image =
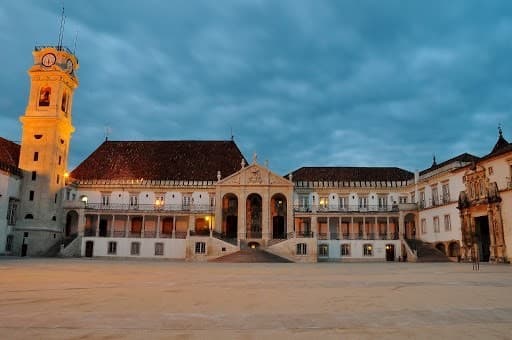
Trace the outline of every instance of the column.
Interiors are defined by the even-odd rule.
[[[114,235],[115,223],[115,215],[112,215],[112,221],[111,225],[110,236],[112,237],[116,236]]]
[[[140,237],[143,238],[144,238],[145,224],[145,215],[142,215],[142,222],[141,233]]]
[[[363,239],[365,239],[366,240],[368,236],[366,230],[366,220],[364,214],[363,216],[363,220],[362,224],[363,228]]]
[[[351,217],[349,229],[349,239],[354,239],[354,220],[352,215]]]
[[[125,232],[124,236],[127,237],[131,236],[129,235],[130,215],[127,215],[127,218],[125,224]]]
[[[330,217],[327,217],[327,239],[329,240],[331,239],[330,226]]]
[[[404,214],[401,210],[399,213],[399,238],[402,239],[404,238]]]
[[[318,238],[318,223],[316,215],[315,217],[311,217],[311,231],[313,232],[313,236]]]
[[[341,241],[343,238],[342,222],[342,218],[340,215],[338,222],[338,236]]]
[[[172,236],[173,239],[176,238],[176,217],[174,214],[172,218],[173,219],[173,223]]]
[[[98,237],[99,235],[99,230],[100,220],[100,216],[98,213],[97,217],[97,221],[95,231],[95,236]]]
[[[389,216],[387,216],[386,219],[386,237],[388,240],[392,238],[390,236],[389,225]]]
[[[160,238],[160,215],[157,216],[156,229],[156,238]]]

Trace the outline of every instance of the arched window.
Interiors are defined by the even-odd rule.
[[[40,91],[39,104],[39,106],[48,106],[50,105],[51,87],[47,86],[43,86]]]
[[[61,105],[61,110],[66,113],[67,113],[67,94],[68,93],[64,92],[63,93]]]

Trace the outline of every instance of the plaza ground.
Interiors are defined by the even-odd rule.
[[[147,260],[49,259],[0,258],[0,339],[85,339],[108,338],[151,339],[155,338],[206,339],[307,339],[314,338],[351,339],[449,338],[512,339],[512,266],[482,264],[479,272],[473,272],[470,264],[449,263],[431,264],[417,263],[367,263],[271,264],[190,263]]]

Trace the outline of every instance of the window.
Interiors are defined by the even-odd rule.
[[[340,210],[347,210],[348,206],[348,197],[344,196],[340,196],[342,197],[339,197],[339,206]]]
[[[435,206],[439,205],[439,197],[437,184],[431,187],[432,197],[432,205]]]
[[[449,183],[443,183],[442,186],[442,191],[443,203],[449,203],[450,201],[450,196]]]
[[[299,207],[300,211],[308,211],[309,209],[309,200],[308,195],[299,195]]]
[[[131,242],[131,247],[130,254],[133,255],[140,255],[140,242]]]
[[[59,184],[60,180],[60,176],[58,173],[56,179],[56,184]]]
[[[441,232],[440,231],[439,217],[437,216],[433,217],[434,232],[437,233]]]
[[[297,255],[307,255],[307,244],[305,243],[299,243],[295,246],[297,247],[296,251]]]
[[[34,152],[33,161],[38,161],[39,157],[39,153],[38,152]]]
[[[47,86],[43,86],[40,91],[39,104],[39,106],[48,106],[50,105],[51,87]]]
[[[37,176],[37,172],[36,171],[32,171],[31,177],[32,181],[35,181]]]
[[[350,256],[350,251],[351,249],[350,244],[341,244],[341,248],[340,250],[341,256]]]
[[[182,201],[183,207],[184,209],[188,209],[190,207],[191,201],[191,196],[187,195],[185,195],[184,197],[183,195]]]
[[[416,201],[415,192],[411,192],[410,196],[411,198],[411,203],[416,203]]]
[[[444,215],[444,223],[445,231],[451,231],[451,224],[450,215]]]
[[[108,254],[113,255],[115,255],[117,252],[117,242],[109,242],[108,245]]]
[[[59,155],[58,161],[58,165],[61,165],[62,159],[61,155],[60,157]]]
[[[135,209],[138,207],[138,196],[136,195],[130,195],[129,204],[130,202],[130,208]]]
[[[110,195],[102,195],[102,199],[101,201],[103,206],[109,206],[109,201]]]
[[[162,242],[158,242],[156,243],[155,244],[155,256],[163,256],[164,254],[164,244]]]
[[[204,242],[196,242],[195,245],[195,254],[206,254],[206,243]]]
[[[364,244],[363,247],[363,256],[373,256],[373,248],[372,244]]]
[[[30,191],[29,192],[29,201],[33,201],[34,199],[35,192],[32,190]]]
[[[424,191],[420,191],[419,194],[419,200],[420,208],[425,208],[425,193]]]
[[[164,196],[160,195],[155,197],[155,207],[156,209],[160,209],[164,206],[165,202],[164,200]]]
[[[33,219],[34,218],[32,214],[26,214],[25,217],[25,219]]]
[[[211,208],[215,207],[215,197],[213,195],[215,194],[210,194],[209,203],[210,201],[210,206]]]
[[[38,140],[42,138],[44,136],[41,134],[36,134],[35,133],[34,138]]]
[[[366,207],[367,209],[368,203],[368,198],[366,197],[359,197],[358,201],[359,203],[359,208],[365,209]]]
[[[58,198],[58,194],[55,194],[54,198],[54,202],[56,205]]]
[[[8,225],[15,225],[16,223],[16,217],[17,205],[17,201],[13,199],[10,199],[8,204],[7,215],[7,221]]]
[[[329,200],[327,196],[324,196],[319,198],[319,208],[322,209],[326,209],[328,208]]]
[[[69,201],[71,196],[71,191],[70,189],[66,189],[66,200]]]
[[[493,173],[493,167],[489,166],[488,169],[488,173],[489,175],[493,175],[494,171]]]
[[[67,112],[67,94],[68,93],[64,92],[62,98],[61,106],[61,110],[64,112]]]
[[[321,257],[328,257],[329,253],[329,248],[328,244],[320,244],[318,250],[318,256]]]
[[[424,218],[422,219],[421,220],[421,231],[424,235],[427,231],[426,219]]]
[[[378,199],[378,206],[379,210],[386,210],[387,206],[387,197],[385,196],[379,196]]]
[[[400,196],[399,199],[399,203],[402,204],[406,204],[407,202],[407,196]]]

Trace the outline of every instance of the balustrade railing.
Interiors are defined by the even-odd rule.
[[[384,206],[374,205],[361,206],[357,205],[339,206],[335,206],[315,205],[311,206],[297,205],[294,206],[294,212],[313,213],[321,212],[334,213],[338,213],[342,212],[349,213],[364,213],[387,212],[399,212],[399,207],[398,203],[393,205],[388,205]]]
[[[92,203],[88,203],[84,205],[85,209],[92,210],[106,210],[129,211],[152,211],[157,212],[161,211],[168,212],[207,212],[209,213],[214,212],[215,207],[207,204],[206,205],[196,204],[185,205],[183,204],[139,204],[135,205],[129,204],[112,204]]]

